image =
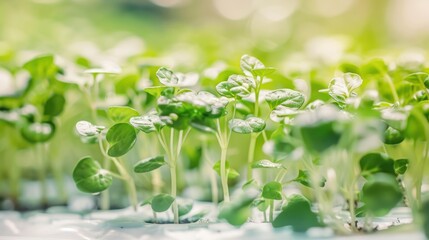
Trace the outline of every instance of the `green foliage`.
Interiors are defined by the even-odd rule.
[[[263,160],[257,161],[252,164],[252,168],[268,168],[275,169],[282,168],[282,164],[270,161],[270,160],[265,159]]]
[[[264,185],[262,192],[262,197],[266,198],[264,199],[282,200],[282,190],[283,188],[280,182],[273,181]]]
[[[394,160],[389,157],[385,154],[381,153],[368,153],[361,158],[359,162],[360,167],[362,176],[366,178],[367,178],[374,174],[379,173],[384,173],[388,174],[395,175]]]
[[[55,132],[55,127],[54,123],[50,122],[45,122],[39,123],[35,122],[37,123],[29,123],[24,125],[21,129],[21,134],[23,138],[32,143],[40,143],[49,141],[53,136]]]
[[[306,198],[300,195],[294,195],[290,197],[289,196],[287,205],[283,208],[280,214],[276,217],[272,223],[274,228],[278,228],[286,226],[292,226],[293,230],[297,232],[303,232],[307,231],[310,227],[318,227],[322,226],[318,219],[317,214],[312,211],[310,203]]]
[[[66,101],[66,100],[63,95],[59,94],[53,94],[46,102],[44,106],[44,115],[48,116],[52,118],[60,115],[63,111]]]
[[[136,141],[136,133],[133,126],[127,123],[119,123],[112,126],[108,131],[106,135],[106,140],[110,143],[110,147],[107,152],[109,156],[114,157],[118,157],[123,155],[127,153],[134,145]]]
[[[346,104],[348,99],[356,96],[355,90],[362,85],[363,80],[361,78],[358,74],[352,73],[345,73],[344,75],[340,77],[336,77],[331,80],[328,87],[328,92],[331,97],[341,106]]]
[[[255,198],[255,194],[252,192],[244,192],[238,196],[232,201],[228,203],[224,203],[220,208],[218,219],[224,219],[230,224],[236,226],[241,226],[247,221],[251,214],[251,207],[253,202]]]
[[[90,157],[84,157],[78,162],[73,171],[73,179],[78,189],[83,192],[92,193],[96,193],[101,192],[107,189],[112,183],[113,178],[107,170],[102,169],[100,165],[97,161]]]
[[[364,185],[362,189],[361,196],[362,201],[365,205],[366,213],[371,216],[383,216],[389,213],[391,209],[395,207],[399,203],[403,197],[402,192],[394,176],[390,174],[382,173],[377,173],[370,176],[367,181]]]
[[[110,119],[116,123],[128,123],[132,117],[140,116],[139,115],[139,113],[134,109],[129,107],[121,106],[115,106],[113,107],[109,107],[108,110],[108,115]]]
[[[234,169],[230,167],[230,165],[229,161],[226,161],[225,167],[226,169],[227,175],[229,179],[233,179],[237,178],[240,174]],[[220,172],[220,160],[213,165],[213,169],[219,176],[221,175]]]
[[[166,164],[165,159],[164,161],[164,156],[155,156],[157,157],[152,157],[144,159],[136,163],[133,168],[135,173],[143,173],[152,171],[161,167]]]
[[[158,212],[162,212],[167,211],[175,200],[175,198],[168,194],[163,194],[165,193],[154,196],[151,202],[151,206],[153,211]]]
[[[244,134],[248,134],[253,133],[260,132],[264,130],[266,125],[264,120],[256,117],[250,117],[244,120],[240,119],[231,119],[229,122],[229,126],[231,130],[237,133]]]

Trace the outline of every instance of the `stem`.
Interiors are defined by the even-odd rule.
[[[251,134],[251,135],[248,152],[247,169],[247,181],[250,181],[253,177],[253,173],[252,164],[254,160],[255,147],[258,134]]]
[[[272,222],[273,222],[274,216],[274,201],[275,200],[271,199],[269,201],[269,206],[270,210],[269,215],[269,221]]]
[[[395,103],[399,103],[399,99],[398,95],[396,91],[396,89],[393,82],[391,78],[388,74],[383,74],[383,77],[385,81],[386,81],[389,86],[390,89],[395,102]]]
[[[40,202],[42,206],[42,208],[46,206],[47,206],[47,191],[46,174],[45,167],[44,154],[45,156],[44,151],[42,143],[37,143],[35,147],[36,147],[36,151],[37,153],[36,155],[38,159],[40,165],[39,166],[39,179],[40,183],[41,195]]]
[[[137,211],[137,207],[138,203],[136,189],[135,184],[131,176],[117,158],[110,158],[112,159],[120,174],[120,175],[125,182],[129,195],[129,200],[132,206],[134,211]]]
[[[101,203],[100,204],[100,208],[103,210],[108,210],[110,209],[110,205],[109,190],[107,189],[101,193],[100,199]],[[105,152],[101,135],[101,133],[98,137],[99,149],[103,156],[103,168],[109,170],[110,168],[110,162],[108,159],[107,154],[105,154]]]
[[[223,146],[225,145],[221,146],[221,162],[220,166],[221,182],[222,188],[223,190],[224,202],[228,203],[230,200],[228,184],[228,178],[226,170],[226,166],[227,150],[227,146]]]
[[[171,185],[171,194],[175,200],[172,204],[172,209],[174,216],[174,223],[177,224],[179,223],[178,208],[177,199],[177,171],[176,173],[177,160],[178,154],[174,152],[174,140],[175,132],[174,128],[171,128],[170,133],[170,165]],[[179,138],[179,142],[181,141]]]

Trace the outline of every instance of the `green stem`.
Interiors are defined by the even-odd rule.
[[[227,149],[227,146],[223,145],[222,147],[221,145],[221,160],[220,165],[221,183],[223,191],[224,201],[225,202],[227,203],[230,202],[229,190],[228,183],[228,178],[226,168]]]
[[[171,185],[171,194],[174,199],[175,199],[173,203],[172,204],[172,209],[174,216],[174,223],[177,224],[179,223],[178,208],[177,199],[177,168],[176,170],[177,162],[177,156],[178,158],[177,151],[175,154],[174,147],[174,140],[175,132],[174,128],[171,128],[170,133],[170,149],[169,153],[170,157],[170,165]],[[179,142],[181,141],[179,138]]]
[[[252,164],[254,160],[255,150],[256,143],[258,135],[259,134],[254,134],[252,133],[251,135],[248,152],[247,167],[247,181],[250,181],[253,177],[253,171]]]
[[[388,74],[384,74],[383,77],[385,81],[386,81],[389,86],[390,89],[395,102],[395,103],[399,103],[399,101],[400,101],[393,82],[391,78]]]
[[[271,199],[269,201],[269,206],[270,210],[269,215],[269,221],[272,222],[273,222],[274,216],[274,201],[275,200]]]
[[[113,161],[119,172],[121,177],[124,179],[129,195],[129,200],[135,212],[137,210],[138,203],[136,189],[135,184],[131,176],[121,163],[117,158],[111,158]]]
[[[40,184],[41,194],[40,202],[42,207],[48,206],[47,205],[47,187],[46,176],[44,156],[44,151],[42,143],[37,143],[35,147],[36,147],[37,155],[36,155],[38,159],[39,163],[39,180]]]

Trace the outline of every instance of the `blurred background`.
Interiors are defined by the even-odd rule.
[[[0,52],[3,59],[12,53],[13,49],[29,49],[66,55],[71,52],[85,53],[107,49],[119,55],[127,52],[141,52],[147,55],[158,55],[168,53],[191,65],[195,68],[218,59],[224,60],[235,59],[246,53],[264,56],[268,62],[275,61],[299,51],[320,58],[324,61],[336,61],[344,51],[371,54],[374,49],[391,49],[400,50],[412,47],[416,52],[429,46],[429,0],[308,0],[304,1],[294,0],[16,0],[12,1],[2,0],[0,4]]]

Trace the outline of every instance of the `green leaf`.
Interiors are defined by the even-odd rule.
[[[156,131],[160,131],[166,124],[156,112],[152,112],[148,114],[143,116],[133,117],[130,118],[130,124],[137,129],[146,133],[148,133]]]
[[[341,104],[346,104],[346,101],[348,98],[356,96],[355,90],[359,87],[360,87],[363,81],[361,77],[358,75],[354,73],[345,73],[343,76],[334,78],[330,81],[328,89],[329,89],[328,93],[335,101]]]
[[[231,202],[223,204],[220,209],[218,217],[220,219],[224,219],[230,224],[236,226],[240,226],[247,222],[248,219],[251,215],[251,206],[256,196],[253,192],[243,192],[232,200]]]
[[[29,72],[34,79],[36,79],[41,80],[52,76],[56,74],[57,68],[55,64],[54,63],[54,59],[53,55],[43,55],[34,58],[24,64],[23,67],[25,69]]]
[[[256,117],[250,117],[244,120],[240,119],[231,119],[229,122],[229,126],[231,130],[237,133],[243,134],[247,134],[251,133],[260,132],[264,130],[266,125],[264,120]]]
[[[200,120],[201,119],[196,119],[191,121],[190,125],[194,128],[200,131],[208,133],[216,133],[216,126],[213,120],[214,119],[208,119],[207,118]]]
[[[359,162],[360,167],[361,171],[361,175],[366,178],[367,178],[372,175],[378,173],[383,173],[390,174],[394,176],[395,175],[394,164],[394,160],[389,157],[385,154],[381,153],[368,153],[361,158]]]
[[[97,161],[90,157],[84,157],[78,162],[73,171],[73,179],[78,189],[83,192],[92,193],[97,193],[106,190],[112,183],[113,178],[110,173],[106,170],[102,169],[100,165]]]
[[[423,86],[425,85],[425,81],[428,81],[429,79],[429,74],[424,72],[416,72],[418,73],[413,73],[405,77],[405,81],[406,81],[414,85]]]
[[[230,165],[229,161],[226,161],[225,166],[225,167],[227,174],[228,178],[231,179],[237,178],[240,174],[234,169],[231,168]],[[220,160],[213,165],[213,170],[215,170],[218,175],[221,176],[220,171],[221,166],[220,165]]]
[[[191,211],[193,207],[193,203],[194,203],[192,199],[187,199],[179,198],[177,199],[178,205],[178,207],[179,217],[183,216],[187,214]]]
[[[264,185],[262,193],[262,197],[266,198],[264,199],[282,200],[282,187],[281,183],[274,181],[273,181]]]
[[[160,94],[166,89],[170,87],[164,86],[154,86],[152,87],[148,87],[143,89],[145,92],[157,98],[162,95]]]
[[[252,168],[281,168],[283,167],[282,164],[273,162],[269,160],[265,159],[263,160],[262,160],[255,162],[252,164]]]
[[[342,123],[342,116],[340,112],[334,107],[330,105],[324,105],[312,111],[305,112],[299,115],[295,119],[295,129],[299,135],[301,137],[305,147],[307,150],[313,153],[319,153],[323,152],[332,147],[338,144],[342,135],[341,131],[339,130]]]
[[[361,194],[362,194],[361,198],[366,207],[367,213],[371,216],[381,217],[389,213],[391,209],[395,207],[403,198],[402,192],[394,175],[383,173],[378,173],[373,175],[372,175],[364,185]]]
[[[398,144],[402,142],[405,138],[403,134],[399,131],[389,126],[385,131],[384,134],[384,143],[389,145]]]
[[[25,124],[20,130],[22,137],[28,141],[32,143],[38,143],[45,142],[51,139],[54,135],[55,131],[55,127],[54,123],[50,122],[44,122],[42,123],[33,123]]]
[[[106,135],[106,140],[110,143],[110,147],[107,152],[109,156],[114,157],[118,157],[123,155],[127,153],[134,145],[136,141],[136,133],[133,126],[127,123],[119,123],[112,126],[108,131]]]
[[[158,212],[163,212],[169,209],[172,204],[175,200],[175,198],[168,194],[160,194],[153,197],[151,206],[153,211]]]
[[[170,87],[182,87],[191,86],[195,85],[198,81],[199,78],[197,74],[193,73],[186,74],[178,73],[175,74],[173,71],[168,69],[164,67],[161,67],[156,73],[157,76],[160,82],[164,85]]]
[[[361,67],[364,73],[372,75],[383,74],[387,72],[388,71],[388,67],[384,60],[379,58],[374,58],[376,59],[372,59]]]
[[[269,75],[275,72],[276,70],[275,68],[269,67],[264,67],[266,68],[253,69],[252,72],[255,76],[259,76],[264,77]]]
[[[164,156],[155,156],[157,157],[152,157],[144,159],[136,163],[133,168],[135,173],[143,173],[152,171],[166,164],[165,159],[164,161]]]
[[[263,63],[258,59],[252,56],[247,55],[243,55],[240,61],[240,66],[242,70],[246,76],[253,76],[252,72],[258,69],[265,69],[265,67]]]
[[[51,117],[55,117],[61,114],[63,111],[65,104],[66,101],[63,95],[59,94],[53,94],[46,102],[44,106],[44,115],[47,116]]]
[[[103,126],[97,126],[87,121],[79,121],[78,123],[77,121],[75,128],[77,133],[82,137],[86,137],[95,136],[101,133],[101,131],[105,129],[105,127]]]
[[[401,174],[401,175],[405,173],[408,168],[409,162],[409,160],[407,159],[398,159],[394,161],[394,169],[396,174]]]
[[[306,198],[300,195],[294,195],[288,198],[288,203],[282,210],[280,214],[276,217],[272,223],[273,228],[278,228],[286,226],[291,226],[295,232],[304,232],[313,227],[317,227],[324,226],[319,222],[317,214],[312,211],[310,203]]]
[[[297,91],[296,91],[289,89],[279,89],[270,92],[266,94],[265,99],[269,105],[271,109],[275,108],[279,105],[295,110],[300,109],[303,104],[305,100],[305,98],[303,94]]]
[[[299,170],[299,172],[298,177],[293,181],[295,181],[305,186],[310,187],[311,187],[310,179],[309,176],[309,172],[306,170]]]
[[[220,82],[216,87],[217,92],[221,95],[227,97],[239,99],[247,97],[251,94],[252,89],[255,88],[255,82],[249,77],[241,75],[231,75],[228,79],[227,81]]]
[[[116,123],[128,123],[132,117],[135,117],[140,115],[136,110],[130,107],[124,106],[114,106],[108,108],[108,115],[110,119]]]

